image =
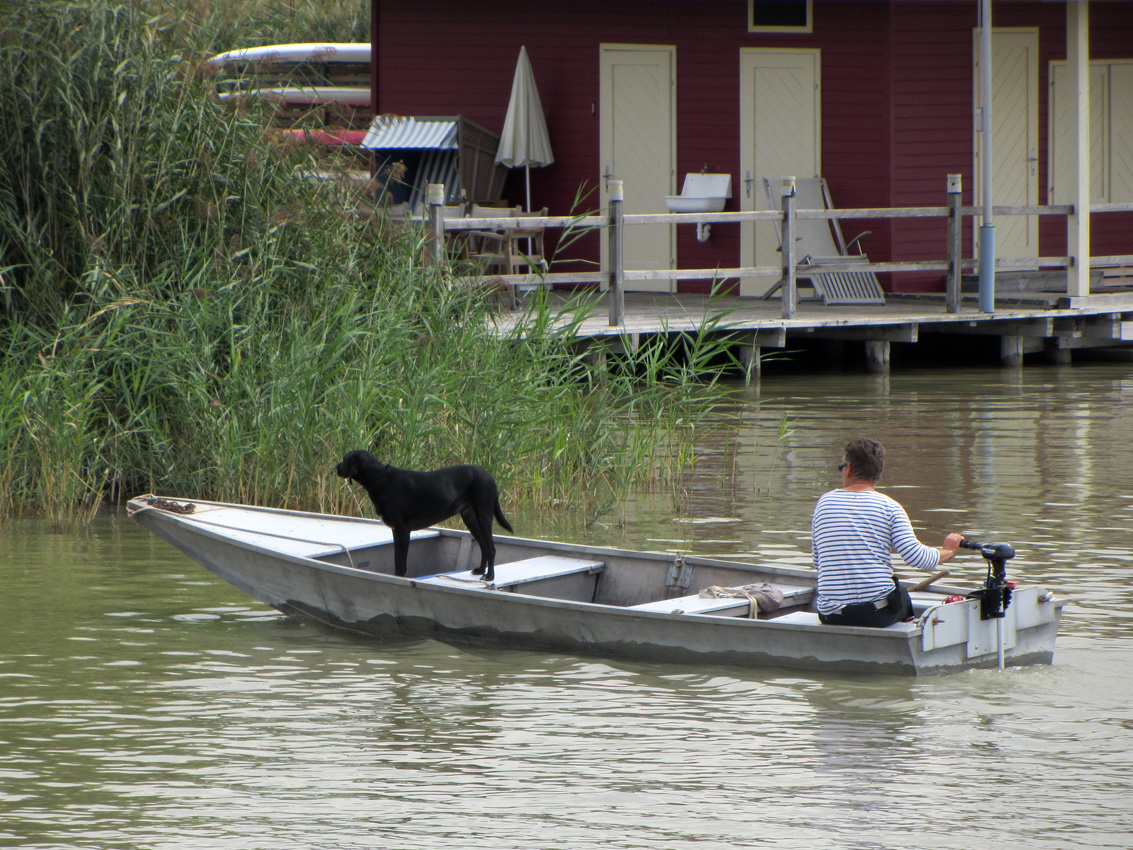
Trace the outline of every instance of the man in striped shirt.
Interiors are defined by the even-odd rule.
[[[912,607],[907,592],[895,582],[890,552],[897,551],[909,566],[929,572],[956,555],[963,537],[955,532],[946,535],[942,549],[934,549],[919,543],[906,512],[897,501],[875,490],[883,469],[885,454],[881,444],[871,439],[858,439],[847,444],[840,468],[842,488],[828,492],[819,499],[812,518],[812,553],[817,574],[817,605],[820,621],[826,624],[884,627],[912,616]]]

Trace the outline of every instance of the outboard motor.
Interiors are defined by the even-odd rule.
[[[980,598],[981,620],[1003,618],[1006,610],[1010,604],[1014,583],[1006,581],[1005,562],[1015,557],[1015,550],[1009,544],[999,543],[984,544],[973,541],[965,540],[960,543],[962,548],[978,551],[988,562],[988,570],[984,587],[969,594],[967,598]]]

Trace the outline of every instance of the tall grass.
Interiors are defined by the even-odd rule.
[[[0,516],[24,513],[87,518],[103,503],[144,491],[328,510],[356,510],[351,493],[331,472],[342,452],[364,446],[397,465],[422,468],[466,460],[486,466],[500,478],[508,498],[607,510],[634,487],[676,481],[692,461],[691,443],[725,393],[717,383],[725,348],[693,333],[678,348],[649,344],[608,369],[587,364],[574,347],[573,333],[590,308],[583,297],[555,316],[536,300],[522,332],[505,339],[494,331],[489,300],[475,289],[451,286],[435,268],[420,265],[423,231],[341,213],[358,201],[347,184],[307,182],[296,171],[310,162],[311,150],[274,143],[263,116],[219,103],[198,59],[218,46],[232,4],[197,4],[189,16],[166,16],[146,2],[38,0],[0,13],[0,86],[17,105],[0,113]],[[283,29],[272,40],[302,40],[314,34]],[[359,39],[355,30],[322,38]]]

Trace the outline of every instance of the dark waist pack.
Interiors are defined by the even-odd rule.
[[[845,625],[884,626],[910,618],[913,612],[912,603],[908,593],[894,577],[894,589],[882,599],[874,601],[847,605],[837,612],[819,620],[826,623]]]

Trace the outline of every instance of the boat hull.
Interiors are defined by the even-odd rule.
[[[501,647],[513,647],[646,660],[753,667],[766,666],[907,674],[996,666],[1001,645],[1007,665],[1051,663],[1061,607],[1040,588],[1020,588],[1002,623],[973,619],[974,600],[927,610],[918,623],[879,629],[819,625],[813,612],[799,611],[779,619],[642,611],[630,605],[596,601],[604,598],[643,599],[648,586],[658,599],[681,591],[664,587],[675,575],[673,555],[497,537],[501,565],[537,552],[600,560],[604,572],[548,579],[515,588],[490,590],[481,583],[436,584],[435,573],[459,569],[474,549],[466,533],[439,529],[409,548],[435,553],[439,563],[419,563],[405,579],[385,573],[392,546],[385,526],[362,520],[253,509],[253,518],[284,517],[289,542],[299,536],[311,546],[271,544],[272,535],[234,537],[227,529],[150,507],[138,499],[130,505],[135,519],[220,578],[275,609],[338,629],[371,637],[408,636]],[[690,558],[680,562],[681,572],[695,571],[700,583],[743,582],[748,577],[798,583],[811,572]],[[354,536],[336,547],[313,537],[330,533],[308,527],[311,521],[334,527],[335,539]]]

